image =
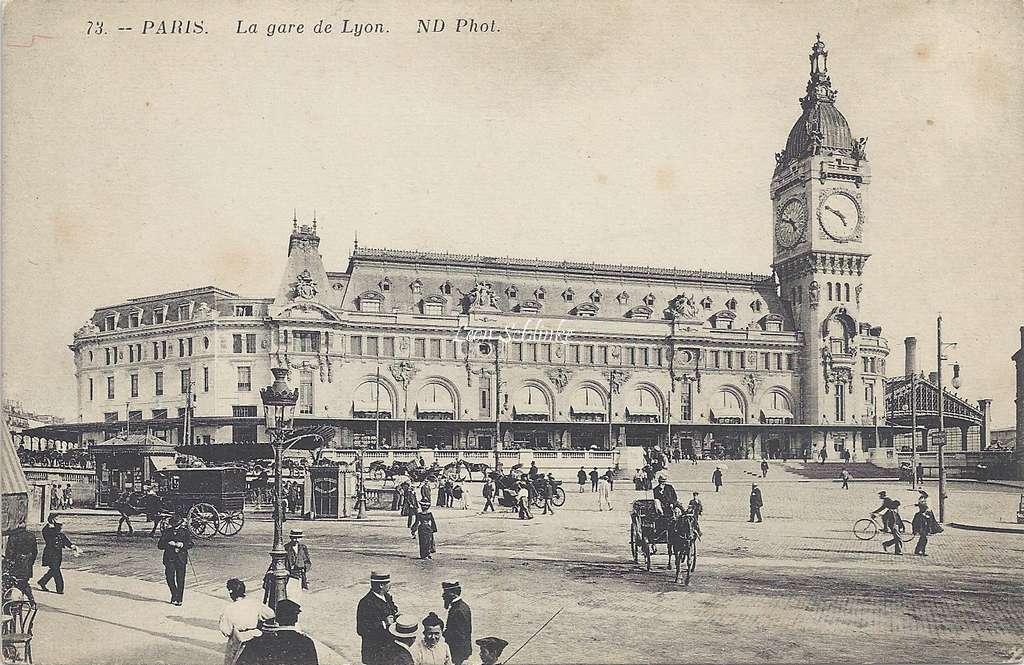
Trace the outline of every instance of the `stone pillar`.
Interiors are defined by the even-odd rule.
[[[982,415],[982,422],[980,428],[980,441],[979,450],[986,450],[990,443],[990,432],[991,428],[990,415],[990,411],[992,399],[982,399],[978,402]]]

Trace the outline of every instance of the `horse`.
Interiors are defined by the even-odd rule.
[[[674,561],[675,567],[675,582],[678,583],[681,571],[685,569],[685,584],[689,586],[690,576],[696,565],[696,542],[701,536],[701,531],[696,517],[687,510],[669,519],[667,531],[667,537],[669,561],[666,568],[671,569]]]
[[[118,524],[117,535],[122,534],[122,525],[128,525],[128,535],[133,535],[134,529],[129,518],[145,514],[147,521],[154,523],[149,537],[155,537],[157,529],[162,521],[169,513],[163,510],[162,501],[158,495],[141,492],[134,492],[130,493],[124,493],[110,505],[117,510],[121,516]]]
[[[469,480],[472,481],[472,473],[479,472],[482,476],[482,480],[486,479],[491,466],[485,463],[470,463],[461,459],[448,464],[443,467],[445,475],[458,477],[460,467],[466,470]]]

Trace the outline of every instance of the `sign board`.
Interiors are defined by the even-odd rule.
[[[944,446],[947,441],[946,432],[942,430],[935,432],[931,434],[931,441],[933,445],[938,446]]]

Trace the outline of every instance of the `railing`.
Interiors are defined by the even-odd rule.
[[[434,452],[434,457],[439,460],[444,459],[448,459],[453,460],[458,457],[458,452],[451,450],[439,450]]]

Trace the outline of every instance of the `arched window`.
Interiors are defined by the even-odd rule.
[[[626,408],[627,422],[648,422],[655,423],[661,421],[661,408],[659,399],[649,387],[643,386],[638,386],[630,393]]]
[[[546,394],[538,386],[528,385],[520,389],[515,395],[513,406],[513,420],[550,420],[550,408]]]
[[[851,301],[850,300],[850,287],[849,283],[845,283],[847,284],[844,284],[844,300],[847,302]]]
[[[592,386],[583,386],[575,392],[571,401],[570,414],[572,420],[583,421],[602,421],[606,419],[607,409],[605,401],[601,393]]]
[[[794,422],[794,418],[789,400],[785,394],[777,390],[773,390],[766,395],[762,403],[761,414],[761,422],[768,424],[790,424]]]
[[[353,395],[353,418],[374,418],[378,417],[388,418],[392,417],[394,413],[390,394],[385,387],[375,381],[367,381],[357,387]]]
[[[828,300],[831,301],[833,300],[833,284],[830,282],[827,283],[827,288]]]
[[[838,318],[832,318],[828,323],[829,350],[834,354],[846,354],[848,351],[848,337],[846,328]]]
[[[440,383],[433,382],[427,384],[421,388],[418,394],[416,403],[417,417],[421,419],[440,420],[453,420],[456,414],[455,400],[448,387]]]
[[[722,389],[715,396],[712,401],[711,408],[711,418],[714,423],[732,423],[736,424],[744,422],[744,412],[742,403],[738,395],[731,390],[726,389]]]

